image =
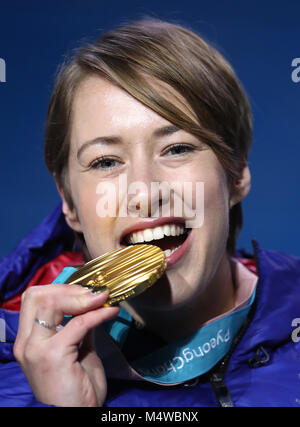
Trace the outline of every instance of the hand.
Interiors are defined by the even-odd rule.
[[[37,399],[44,403],[59,406],[102,406],[105,399],[107,390],[105,373],[101,362],[93,348],[90,331],[96,326],[116,316],[119,311],[119,307],[102,307],[109,295],[108,291],[98,294],[94,294],[78,285],[44,285],[31,287],[23,293],[19,323],[19,328],[14,348],[14,354],[22,369]],[[56,331],[55,327],[62,322],[65,313],[74,316],[64,327]],[[54,328],[49,329],[36,322],[35,318],[45,321]]]

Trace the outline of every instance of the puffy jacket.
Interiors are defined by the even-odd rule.
[[[248,254],[242,250],[236,251],[236,256],[242,258],[248,268],[255,268],[259,277],[255,300],[246,320],[236,336],[228,353],[211,371],[187,383],[176,386],[159,386],[146,381],[135,381],[108,377],[108,394],[105,405],[113,407],[121,406],[168,407],[235,406],[300,406],[300,328],[296,328],[300,319],[300,258],[279,252],[267,251],[260,248],[257,242],[253,241],[254,255]],[[65,222],[59,205],[39,226],[22,241],[12,254],[1,260],[0,268],[0,406],[46,406],[36,400],[20,368],[13,355],[13,345],[18,327],[20,296],[27,286],[50,283],[61,271],[64,266],[83,262],[80,252],[74,251],[74,235]]]

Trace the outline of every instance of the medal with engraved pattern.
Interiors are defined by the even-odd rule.
[[[79,268],[66,280],[65,284],[77,284],[89,288],[94,292],[101,292],[107,290],[110,292],[109,297],[104,306],[110,306],[115,305],[122,301],[140,294],[154,284],[162,275],[167,265],[166,259],[162,250],[158,247],[154,245],[144,244],[136,244],[102,255],[88,262]]]

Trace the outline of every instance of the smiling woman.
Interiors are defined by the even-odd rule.
[[[169,135],[179,128],[185,130],[196,137],[199,143],[208,145],[216,154],[226,173],[230,185],[241,176],[241,172],[247,160],[252,139],[252,122],[250,108],[246,97],[233,71],[227,61],[214,49],[198,36],[182,27],[159,21],[140,21],[105,34],[92,45],[83,46],[71,62],[62,65],[50,103],[46,131],[45,158],[50,172],[55,175],[59,185],[64,191],[70,207],[73,203],[68,186],[68,158],[70,141],[71,108],[75,94],[79,86],[88,76],[97,75],[118,86],[146,106],[150,108],[168,121],[165,136]],[[230,229],[227,246],[230,253],[234,253],[236,239],[242,225],[242,214],[241,205],[238,200],[230,211]],[[96,135],[93,141],[101,139],[102,142],[117,142],[115,137]]]
[[[294,405],[299,387],[298,373],[300,345],[289,340],[291,319],[297,317],[299,306],[299,259],[263,250],[254,241],[254,256],[236,249],[236,239],[242,225],[241,203],[250,190],[251,178],[247,162],[252,139],[252,118],[247,98],[230,65],[216,50],[194,33],[180,26],[155,20],[142,20],[116,29],[102,36],[92,44],[81,47],[59,71],[49,105],[45,139],[45,159],[62,199],[62,208],[49,216],[18,250],[18,262],[23,259],[24,269],[16,279],[18,269],[13,261],[7,269],[7,281],[2,284],[6,297],[2,307],[5,318],[17,323],[5,310],[17,309],[23,292],[17,337],[14,346],[14,355],[27,378],[20,400],[24,406],[46,404],[62,406],[220,406]],[[72,278],[92,265],[97,267],[97,257],[107,266],[114,254],[135,253],[150,248],[162,257],[163,270],[149,289],[120,303],[120,307],[107,307],[109,292],[91,293],[89,284],[66,286]],[[132,284],[125,273],[128,259],[120,257],[108,272],[98,271],[98,283],[104,283],[112,272],[115,287]],[[131,270],[144,280],[143,273],[150,256],[137,262],[133,255],[129,261]],[[11,362],[16,384],[21,372],[12,356]],[[283,392],[279,390],[283,377],[290,379]],[[72,229],[80,246],[74,253]],[[107,206],[113,201],[113,215],[107,215]],[[84,261],[92,261],[80,269],[75,266]],[[192,222],[190,213],[194,214],[198,221]],[[65,315],[70,317],[62,328]]]

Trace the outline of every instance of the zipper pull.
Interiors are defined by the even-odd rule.
[[[224,380],[224,376],[223,374],[219,372],[214,372],[210,377],[210,383],[213,389],[216,398],[219,404],[219,406],[224,407],[234,407],[234,406],[228,387],[225,385]]]
[[[257,348],[255,355],[251,357],[248,361],[248,364],[250,368],[259,368],[259,367],[267,365],[270,361],[270,356],[266,350],[262,345],[259,345]]]

